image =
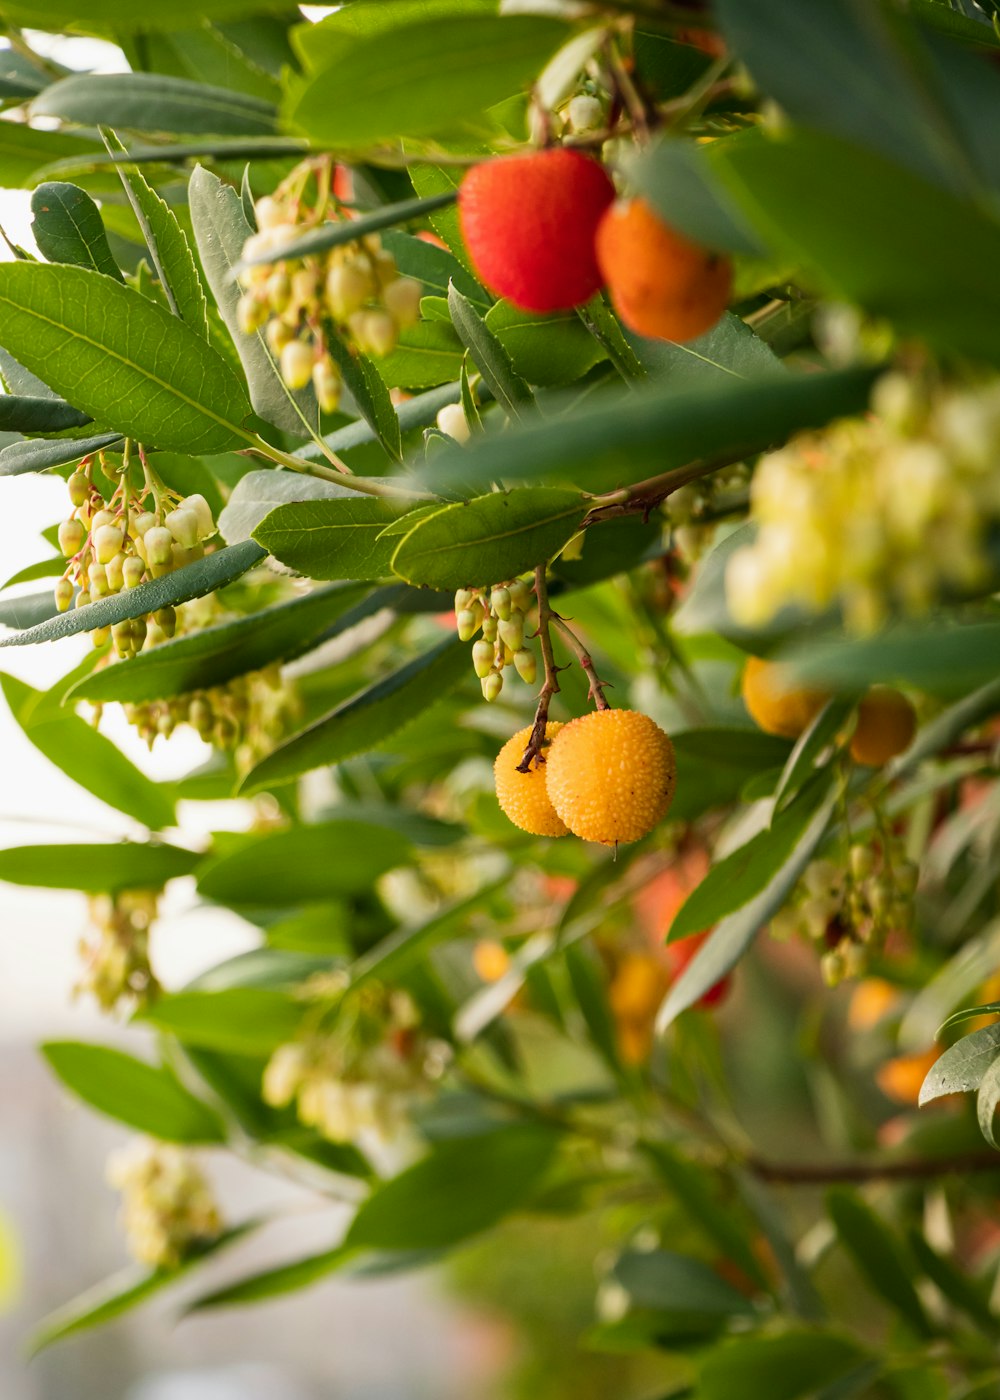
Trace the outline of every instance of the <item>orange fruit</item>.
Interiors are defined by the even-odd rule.
[[[798,686],[789,680],[787,669],[780,664],[753,657],[749,657],[742,676],[741,691],[746,708],[755,722],[764,732],[794,740],[801,735],[828,701],[829,695],[823,692]]]

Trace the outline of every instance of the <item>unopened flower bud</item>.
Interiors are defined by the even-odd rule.
[[[271,274],[266,281],[264,291],[269,305],[272,311],[279,314],[285,310],[289,303],[291,296],[291,281],[287,273],[279,269]]]
[[[206,738],[212,731],[215,721],[215,716],[211,704],[203,697],[199,696],[191,701],[188,712],[188,721],[202,738]]]
[[[415,279],[407,277],[398,277],[385,286],[382,299],[385,307],[396,323],[399,329],[403,330],[416,324],[420,318],[420,304],[423,291],[422,284]]]
[[[327,413],[335,412],[340,402],[342,384],[340,374],[331,357],[327,354],[316,361],[312,373],[313,386],[320,409]]]
[[[104,645],[110,640],[111,634],[111,629],[108,625],[91,630],[91,636],[93,647],[98,648]]]
[[[123,532],[118,526],[110,524],[103,524],[92,529],[92,540],[98,563],[107,565],[122,548],[123,540]]]
[[[870,847],[859,844],[850,847],[849,860],[851,873],[855,880],[865,880],[874,870],[875,862],[874,854]]]
[[[370,268],[357,259],[347,259],[331,266],[326,278],[325,291],[328,308],[336,320],[345,321],[362,307],[375,291],[374,281]]]
[[[471,434],[469,425],[464,409],[460,403],[446,405],[440,409],[436,416],[436,424],[439,430],[460,444],[468,441]]]
[[[454,599],[454,606],[456,613],[471,606],[476,596],[472,589],[461,588],[456,591]]]
[[[369,245],[372,249],[372,262],[375,279],[380,287],[387,288],[390,284],[399,279],[398,268],[394,257],[388,250],[383,249],[378,235],[369,236],[378,241],[373,245],[370,241]]]
[[[537,677],[537,668],[536,657],[530,649],[522,647],[514,653],[513,662],[518,674],[525,683],[533,685]]]
[[[498,633],[498,619],[491,613],[484,618],[482,626],[483,635],[486,640],[492,643],[496,641]]]
[[[156,515],[150,511],[144,511],[131,518],[129,525],[129,534],[133,540],[144,538],[147,532],[156,525]]]
[[[87,475],[79,469],[72,473],[67,482],[69,496],[74,508],[84,505],[90,495],[90,485]]]
[[[113,512],[105,508],[102,508],[94,513],[91,522],[91,531],[95,532],[103,527],[115,524],[116,518]]]
[[[508,587],[512,608],[516,611],[527,613],[533,604],[534,598],[532,587],[528,582],[522,579],[515,579]]]
[[[196,493],[183,498],[178,509],[194,513],[197,522],[198,536],[200,540],[208,539],[215,533],[216,527],[211,507],[203,495]]]
[[[237,322],[239,330],[245,335],[250,335],[256,332],[264,323],[267,318],[267,309],[265,304],[259,301],[253,293],[248,292],[239,298],[237,305]]]
[[[270,230],[280,226],[284,222],[285,216],[281,204],[271,196],[264,196],[255,203],[255,215],[258,227],[261,231]]]
[[[171,568],[175,570],[186,566],[204,557],[204,547],[199,543],[189,547],[174,543],[172,550]]]
[[[398,340],[398,331],[395,321],[387,312],[374,310],[363,313],[360,325],[359,345],[362,350],[366,350],[378,357],[386,356],[395,348]]]
[[[458,635],[461,641],[470,641],[479,629],[480,621],[476,610],[470,607],[460,610],[456,616],[456,623]]]
[[[91,603],[92,599],[89,591],[85,589],[80,589],[77,593],[74,606],[80,608],[87,606]]]
[[[86,537],[86,531],[80,520],[71,519],[62,522],[58,529],[58,540],[60,549],[64,557],[69,558],[76,554],[83,545]]]
[[[126,620],[113,625],[111,629],[112,638],[118,656],[123,659],[133,655],[134,646],[131,620]]]
[[[61,578],[55,586],[54,595],[56,606],[59,612],[66,612],[73,602],[74,594],[74,588],[72,582],[67,578]]]
[[[493,666],[494,656],[494,648],[488,641],[481,639],[476,641],[472,649],[473,664],[477,677],[483,679],[489,674]]]
[[[279,355],[283,348],[295,338],[295,330],[283,320],[275,318],[268,322],[265,333],[269,348],[274,355]]]
[[[524,639],[524,633],[523,614],[512,614],[507,620],[501,618],[498,625],[499,637],[512,652],[516,652],[522,648]]]
[[[133,554],[124,558],[122,566],[122,586],[127,589],[138,586],[143,580],[145,569],[144,562]]]
[[[170,605],[156,610],[153,615],[154,621],[167,639],[174,636],[176,630],[177,618],[175,609]]]
[[[173,538],[182,548],[189,549],[195,546],[199,540],[199,523],[197,514],[193,511],[182,508],[177,508],[166,515],[164,523]]]
[[[503,677],[498,671],[493,671],[481,680],[482,693],[486,701],[492,703],[499,697],[503,686]]]
[[[123,569],[127,557],[120,550],[105,566],[106,576],[110,593],[119,593],[124,585]]]
[[[90,593],[94,598],[105,596],[109,591],[107,577],[104,566],[95,561],[88,566],[88,580]]]
[[[310,382],[314,359],[313,352],[305,342],[295,339],[284,346],[280,353],[279,366],[282,378],[287,386],[294,390],[302,389]]]
[[[591,95],[579,94],[571,99],[566,110],[566,114],[570,128],[575,133],[583,133],[600,129],[604,123],[604,109],[599,99]]]
[[[153,566],[168,566],[172,561],[173,537],[169,529],[163,526],[155,526],[147,530],[143,538],[149,562]]]
[[[490,607],[499,620],[506,621],[510,619],[512,610],[510,591],[504,585],[492,588],[490,595]]]

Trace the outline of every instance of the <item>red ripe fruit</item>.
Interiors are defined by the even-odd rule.
[[[695,956],[708,935],[709,931],[702,933],[696,933],[666,944],[665,951],[672,981],[676,981]],[[697,1008],[708,1009],[717,1006],[728,996],[731,988],[731,976],[727,974],[707,990],[695,1004]]]
[[[571,309],[589,300],[603,286],[595,250],[595,233],[601,217],[614,201],[615,189],[602,165],[573,148],[554,149],[493,160],[471,168],[459,191],[459,209],[462,234],[475,271],[487,288],[521,309],[537,313]]]

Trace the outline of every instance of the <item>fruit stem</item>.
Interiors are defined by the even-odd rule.
[[[551,613],[552,620],[569,643],[589,681],[588,698],[593,699],[597,710],[609,710],[611,706],[603,694],[605,688],[610,687],[611,683],[602,681],[597,674],[591,656],[581,641],[558,614]]]
[[[542,563],[534,570],[534,589],[538,605],[538,626],[536,634],[539,640],[543,660],[544,680],[538,697],[534,722],[525,752],[517,772],[528,773],[533,763],[537,765],[545,762],[543,753],[551,699],[560,690],[550,630],[550,624],[554,615],[550,607],[546,581],[546,564]]]

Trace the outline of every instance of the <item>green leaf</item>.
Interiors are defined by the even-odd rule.
[[[441,320],[425,320],[403,331],[395,349],[380,360],[380,371],[387,385],[411,390],[436,386],[455,379],[459,375],[463,359],[462,345],[450,324]]]
[[[657,1015],[657,1032],[662,1033],[681,1012],[691,1006],[732,968],[752,942],[761,926],[780,908],[811,859],[824,835],[836,805],[836,792],[829,788],[819,806],[808,804],[812,814],[782,864],[763,887],[746,903],[721,919],[671,988]],[[742,872],[745,890],[753,883],[756,870],[769,864],[765,851],[758,847],[755,861]],[[777,819],[782,822],[782,838],[793,819],[792,815],[803,802],[804,794]],[[677,926],[676,919],[671,934]]]
[[[380,538],[385,527],[408,513],[408,505],[376,498],[355,496],[348,499],[331,499],[292,503],[273,510],[255,529],[253,537],[283,564],[312,579],[360,579],[375,580],[390,576],[392,558],[397,546],[396,537]]]
[[[529,383],[545,387],[565,385],[578,380],[606,356],[604,347],[589,333],[580,317],[574,313],[536,315],[518,310],[508,302],[500,301],[485,316],[485,327],[493,333],[509,360],[515,374]]]
[[[577,492],[550,487],[484,495],[467,502],[454,503],[420,520],[398,546],[392,560],[393,570],[411,583],[448,590],[497,582],[515,577],[555,555],[577,531],[589,507]]]
[[[766,247],[734,199],[714,180],[703,149],[693,141],[665,137],[623,158],[625,173],[638,192],[646,197],[662,218],[697,242],[711,248],[752,256],[764,255]]]
[[[391,459],[396,462],[402,462],[402,451],[399,420],[391,401],[387,384],[370,358],[354,352],[340,337],[331,321],[325,321],[327,349],[339,368],[344,384],[354,400],[356,406]]]
[[[89,194],[75,185],[61,182],[48,182],[40,185],[33,191],[31,199],[32,231],[40,253],[49,263],[66,263],[87,267],[110,276],[121,282],[123,277],[111,252],[99,210]]]
[[[698,338],[684,343],[647,339],[626,331],[626,338],[651,376],[668,380],[674,389],[736,378],[757,379],[767,376],[780,376],[787,372],[781,362],[767,344],[738,316],[727,311],[713,328]]]
[[[491,297],[450,251],[424,239],[394,228],[382,232],[383,247],[394,256],[400,273],[420,281],[426,294],[447,297],[449,284],[453,282],[459,291],[468,298],[483,312],[487,312],[493,304]],[[446,208],[454,202],[454,194],[445,193],[434,197],[436,209]]]
[[[216,1308],[254,1303],[300,1290],[337,1271],[356,1256],[356,1251],[339,1246],[241,1279],[236,1283],[197,1298],[192,1304],[189,1311],[195,1313]]]
[[[432,212],[454,202],[456,195],[448,192],[424,198],[418,198],[384,206],[354,219],[331,220],[272,250],[244,259],[236,271],[261,264],[270,264],[288,259],[298,259],[361,239],[366,235],[424,218]],[[440,253],[440,249],[431,250]]]
[[[827,1199],[827,1208],[841,1241],[868,1282],[878,1295],[901,1315],[915,1332],[924,1337],[933,1336],[933,1330],[912,1282],[913,1266],[900,1243],[876,1213],[855,1192],[839,1189],[830,1192]]]
[[[164,308],[135,291],[93,271],[77,267],[13,262],[0,267],[0,341],[28,370],[39,373],[51,387],[100,422],[147,443],[195,455],[245,447],[250,435],[241,427],[249,412],[244,387],[220,355]]]
[[[276,508],[290,502],[300,502],[321,499],[337,499],[354,498],[357,494],[333,482],[301,473],[271,469],[250,471],[238,481],[218,521],[219,531],[229,545],[251,540],[254,529]]]
[[[244,791],[254,791],[287,781],[317,767],[335,764],[385,743],[411,721],[454,688],[468,671],[468,649],[449,637],[435,647],[374,684],[274,750],[250,772],[243,784]]]
[[[197,881],[200,894],[218,903],[239,906],[281,907],[346,894],[363,893],[383,872],[406,863],[412,850],[409,841],[396,833],[375,824],[334,820],[242,841],[234,850],[207,860],[198,870]]]
[[[396,411],[401,433],[406,433],[433,424],[440,408],[450,403],[459,402],[461,397],[460,383],[456,380],[402,402]],[[326,436],[323,441],[335,452],[344,453],[377,440],[376,434],[364,420],[358,419]],[[296,454],[307,460],[314,460],[320,457],[319,447],[308,446],[303,448]],[[384,360],[382,366],[383,372],[386,364]]]
[[[982,1281],[971,1278],[947,1256],[940,1253],[931,1246],[920,1230],[910,1229],[908,1237],[909,1245],[923,1273],[931,1280],[947,1301],[967,1314],[978,1326],[991,1335],[995,1335],[999,1321],[990,1304],[990,1290]]]
[[[98,149],[94,141],[49,130],[40,130],[22,123],[4,121],[0,126],[0,185],[7,188],[16,188],[31,184],[35,172],[59,159],[87,160]]]
[[[119,129],[176,134],[269,135],[276,132],[276,110],[271,103],[224,88],[215,88],[188,79],[149,72],[74,75],[48,86],[32,103],[32,116],[53,117],[79,125],[93,127],[103,124]]]
[[[851,715],[855,703],[853,699],[832,700],[825,705],[799,737],[786,763],[774,793],[775,810],[777,811],[795,796],[812,776],[820,758],[834,742]]]
[[[890,765],[888,772],[892,779],[910,775],[929,757],[950,746],[968,729],[1000,709],[1000,679],[980,688],[957,702],[920,729],[916,738],[908,750]]]
[[[782,1279],[781,1300],[791,1313],[809,1322],[822,1321],[825,1309],[806,1264],[800,1260],[796,1246],[790,1235],[789,1224],[783,1202],[777,1200],[768,1186],[757,1177],[745,1170],[736,1172],[736,1184],[742,1197],[760,1228],[761,1233],[772,1253]]]
[[[586,1029],[596,1049],[614,1073],[621,1076],[623,1069],[618,1047],[615,1022],[608,1000],[605,973],[596,953],[576,943],[566,947],[564,958],[570,984]]]
[[[34,1356],[47,1347],[72,1335],[101,1326],[121,1316],[150,1297],[183,1278],[200,1266],[203,1261],[243,1236],[254,1226],[252,1222],[228,1230],[209,1243],[196,1245],[177,1268],[148,1270],[140,1266],[130,1266],[89,1289],[45,1318],[29,1340],[28,1349],[30,1356]]]
[[[611,490],[696,461],[734,460],[782,442],[794,432],[866,409],[874,371],[856,369],[829,374],[813,373],[743,381],[727,379],[711,386],[675,392],[669,385],[651,384],[626,394],[607,393],[571,414],[522,421],[502,435],[481,437],[461,447],[442,449],[423,472],[432,485],[447,486],[454,482],[521,480],[568,481],[586,490]]]
[[[118,169],[127,197],[135,215],[171,311],[207,340],[209,336],[207,306],[204,290],[187,238],[172,210],[154,191],[137,168],[119,164]],[[125,156],[128,152],[111,129],[102,126],[102,136],[110,153]]]
[[[701,1400],[783,1400],[798,1400],[814,1396],[819,1389],[854,1369],[866,1355],[852,1340],[818,1330],[797,1329],[771,1336],[751,1335],[730,1340],[709,1352],[700,1370],[697,1394]]]
[[[672,942],[710,928],[726,916],[746,905],[771,883],[786,864],[815,815],[828,802],[828,784],[818,779],[806,794],[773,819],[772,824],[713,866],[687,898],[674,917],[667,941]]]
[[[208,20],[240,16],[246,13],[246,0],[171,0],[170,6],[159,8],[156,13],[156,27],[167,30],[188,28]],[[1,0],[0,13],[11,23],[32,26],[44,17],[47,26],[72,28],[81,23],[79,7],[74,0],[46,0],[44,14],[40,14],[36,0]],[[131,0],[89,0],[86,16],[87,27],[119,29],[126,34],[150,28],[150,12],[138,10]],[[254,0],[257,11],[283,8],[274,0]]]
[[[396,1250],[445,1248],[485,1230],[525,1202],[548,1168],[559,1138],[554,1131],[538,1126],[520,1125],[437,1144],[429,1155],[381,1186],[360,1208],[345,1238],[345,1247]]]
[[[58,611],[54,601],[53,590],[49,588],[42,592],[5,600],[0,603],[0,625],[14,629],[26,630],[34,627],[53,617]]]
[[[409,969],[415,959],[425,957],[431,948],[458,934],[465,925],[468,915],[475,912],[506,884],[508,876],[489,883],[468,898],[454,902],[428,919],[414,926],[404,926],[394,931],[356,959],[349,972],[352,988],[374,976],[387,981],[396,980]]]
[[[671,819],[688,823],[712,808],[726,806],[737,800],[745,785],[757,774],[785,763],[790,752],[787,741],[749,729],[708,727],[703,729],[688,730],[672,735],[677,769],[676,794],[671,809]]]
[[[46,440],[40,439],[12,443],[0,450],[0,476],[12,476],[30,472],[43,471],[56,466],[66,465],[98,451],[115,447],[123,441],[121,434],[107,433],[88,438]]]
[[[949,622],[945,627],[938,618],[934,623],[906,622],[884,629],[875,636],[864,638],[829,637],[803,641],[783,649],[781,655],[802,679],[842,693],[860,693],[870,685],[883,681],[911,686],[941,697],[957,699],[1000,676],[1000,623],[992,621]]]
[[[287,661],[326,639],[336,622],[355,610],[367,590],[352,584],[315,591],[249,615],[204,628],[143,651],[126,665],[112,665],[85,677],[74,686],[67,699],[102,702],[110,700],[140,702],[165,698],[226,683],[231,679],[279,661]]]
[[[20,570],[4,582],[2,586],[4,590],[15,585],[43,578],[55,577],[63,573],[66,561],[60,554],[39,561]]]
[[[546,18],[468,15],[457,22],[453,17],[433,18],[360,39],[339,52],[331,68],[322,67],[307,82],[292,109],[290,119],[316,143],[339,150],[360,150],[377,142],[452,130],[455,124],[525,89],[568,34],[565,24]],[[337,101],[330,102],[331,84],[336,86]]]
[[[151,842],[141,843],[66,844],[13,847],[0,851],[0,881],[31,887],[78,890],[87,893],[114,893],[119,890],[136,889],[160,890],[169,880],[191,874],[201,859],[198,854],[165,844]]]
[[[253,231],[244,214],[239,194],[215,175],[198,165],[191,174],[188,191],[192,227],[205,277],[243,365],[253,409],[262,419],[300,438],[310,436],[319,421],[319,412],[312,387],[293,392],[285,385],[262,330],[246,336],[239,328],[236,309],[242,292],[232,273],[241,259],[243,246]]]
[[[702,1261],[668,1250],[655,1249],[646,1251],[630,1250],[619,1256],[609,1275],[628,1295],[630,1308],[655,1313],[656,1335],[675,1333],[685,1336],[716,1333],[732,1319],[753,1316],[756,1310],[747,1298]]]
[[[212,992],[183,991],[157,998],[137,1013],[133,1020],[148,1023],[175,1036],[183,1043],[240,1055],[269,1055],[278,1045],[294,1039],[307,1009],[304,1004],[281,992],[259,987],[236,987]]]
[[[1,394],[0,399],[0,431],[33,433],[38,432],[55,432],[84,426],[92,421],[91,417],[59,398],[24,396]]]
[[[739,202],[776,255],[797,260],[820,288],[888,318],[902,333],[925,336],[937,349],[968,354],[996,364],[1000,350],[988,328],[1000,309],[1000,227],[983,213],[883,158],[816,131],[794,131],[778,141],[715,141],[708,156],[719,181]],[[962,258],[952,256],[956,245],[963,248]]]
[[[422,163],[410,167],[409,174],[414,190],[423,197],[458,191],[463,177],[463,172],[453,167]],[[475,276],[460,230],[458,211],[454,204],[449,204],[430,215],[430,221],[435,232],[447,245],[450,251],[470,276]],[[489,153],[484,149],[482,153],[485,157]],[[466,294],[472,296],[466,288]]]
[[[453,284],[449,284],[448,305],[452,323],[461,341],[473,358],[492,394],[509,418],[519,418],[524,410],[534,405],[533,395],[526,381],[514,371],[508,353],[469,299],[462,295]]]
[[[155,1067],[109,1047],[73,1041],[48,1041],[41,1046],[42,1052],[55,1074],[69,1090],[93,1108],[140,1131],[164,1140],[185,1143],[219,1143],[225,1141],[225,1131],[218,1117],[208,1106],[188,1092],[166,1067]]]
[[[161,608],[178,604],[217,590],[232,582],[265,557],[267,553],[253,541],[246,541],[217,551],[162,577],[51,618],[47,621],[0,641],[0,646],[25,645],[54,640],[150,613]]]
[[[71,712],[59,709],[58,702],[9,675],[0,675],[0,686],[13,714],[29,741],[65,774],[93,796],[154,830],[175,824],[174,804],[166,790],[135,767],[115,745],[86,721]]]
[[[977,1090],[991,1066],[1000,1056],[1000,1021],[965,1036],[943,1052],[928,1073],[920,1090],[919,1102],[921,1106],[943,1095]]]

